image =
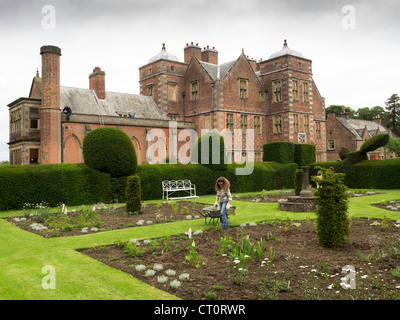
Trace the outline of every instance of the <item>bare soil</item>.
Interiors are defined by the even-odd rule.
[[[344,248],[330,249],[321,247],[318,243],[314,221],[287,222],[268,222],[254,226],[249,225],[222,230],[218,228],[205,231],[201,234],[193,236],[195,247],[191,246],[191,241],[187,235],[158,239],[158,249],[141,241],[137,248],[143,251],[143,255],[133,257],[122,244],[84,250],[81,252],[112,267],[123,271],[149,284],[187,300],[215,299],[220,300],[251,300],[266,299],[293,300],[316,299],[400,299],[400,277],[392,275],[390,270],[400,267],[400,249],[399,230],[392,221],[387,225],[378,220],[358,219],[351,221],[351,232],[348,244]],[[253,261],[248,261],[241,265],[234,262],[234,258],[230,256],[230,250],[224,250],[220,239],[231,239],[235,242],[247,236],[256,247],[261,238],[266,240],[265,249],[260,260],[255,256]],[[353,266],[356,273],[356,290],[341,288],[341,278],[346,276],[341,269],[347,265]],[[189,250],[195,248],[199,262],[198,266],[192,266],[187,258]],[[173,288],[170,281],[179,280],[179,275],[189,273],[189,280],[181,280],[180,288]],[[158,281],[158,276],[165,276],[168,269],[176,271],[176,276],[168,276],[168,281],[162,285]],[[161,264],[163,269],[155,272],[154,276],[146,278],[145,271],[153,268],[154,264]],[[248,275],[243,277],[238,276],[240,268],[248,270]],[[146,265],[146,270],[136,271],[136,265]]]
[[[84,234],[136,227],[154,224],[165,223],[188,219],[204,219],[196,209],[202,211],[202,208],[208,205],[186,201],[175,201],[156,204],[148,204],[144,206],[141,214],[132,215],[127,213],[125,206],[116,206],[108,205],[106,210],[103,204],[96,206],[96,210],[84,210],[70,211],[65,215],[58,213],[45,215],[44,219],[38,220],[36,214],[30,216],[26,215],[25,219],[21,220],[22,217],[8,217],[7,221],[11,222],[22,229],[38,234],[45,237],[53,237],[76,236],[82,235],[82,226],[87,224],[87,228]],[[32,223],[39,223],[48,228],[44,230],[35,230],[31,228]],[[59,222],[56,228],[52,228],[49,222],[53,218]],[[62,227],[67,223],[73,226],[72,230],[67,231]],[[98,230],[93,231],[92,226],[96,226]],[[85,217],[84,222],[81,216]],[[81,224],[77,223],[79,219]]]

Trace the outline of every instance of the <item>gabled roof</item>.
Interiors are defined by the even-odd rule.
[[[199,61],[200,64],[205,70],[209,75],[212,80],[220,79],[224,79],[229,72],[235,64],[237,60],[234,60],[229,62],[219,65],[201,61]]]
[[[106,92],[106,100],[98,99],[96,94],[93,90],[70,87],[60,86],[60,106],[62,110],[67,105],[71,107],[73,113],[80,114],[85,114],[109,116],[118,116],[117,112],[130,113],[134,114],[138,118],[161,120],[167,120],[167,116],[161,112],[152,98],[148,96],[122,93]]]
[[[338,121],[345,127],[355,136],[356,140],[363,140],[363,138],[362,138],[364,130],[368,131],[369,138],[377,134],[379,128],[379,133],[389,133],[389,130],[382,125],[376,122],[372,121],[353,119],[347,119],[339,117],[336,117],[337,122]]]

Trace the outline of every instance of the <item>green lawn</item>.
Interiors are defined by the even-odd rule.
[[[206,228],[203,219],[161,224],[85,235],[73,237],[51,238],[46,239],[22,230],[14,226],[1,218],[22,215],[21,211],[0,212],[0,300],[7,300],[82,300],[110,300],[114,299],[157,300],[177,299],[177,297],[148,285],[127,274],[113,269],[80,253],[76,250],[92,246],[112,244],[115,240],[144,239],[157,238],[163,236],[181,234],[192,228],[193,231]],[[286,219],[289,215],[293,220],[314,219],[316,213],[295,213],[279,211],[277,203],[259,203],[240,201],[235,201],[231,203],[237,207],[236,215],[230,217],[230,225],[234,226],[242,223],[257,222],[273,219]],[[395,220],[400,219],[400,213],[385,211],[370,205],[372,203],[400,199],[400,190],[374,190],[383,193],[378,195],[350,199],[349,206],[349,213],[351,217],[389,218]],[[56,279],[56,289],[46,289],[42,288],[42,279],[47,275],[42,272],[42,268],[47,265],[55,267]],[[214,195],[200,197],[194,201],[213,204],[215,200]]]

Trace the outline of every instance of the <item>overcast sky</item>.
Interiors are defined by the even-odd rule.
[[[242,51],[251,58],[266,60],[273,53],[281,49],[286,38],[290,48],[299,52],[312,61],[314,79],[321,94],[326,100],[326,106],[336,104],[349,106],[356,110],[362,107],[385,106],[385,101],[394,93],[400,94],[399,72],[400,68],[400,0],[365,1],[339,0],[274,0],[136,0],[128,1],[82,0],[57,1],[45,0],[0,0],[0,160],[8,160],[9,116],[7,104],[19,98],[28,96],[32,80],[38,68],[41,73],[41,57],[39,53],[41,45],[55,45],[61,47],[61,85],[88,89],[89,82],[88,77],[95,66],[100,66],[106,73],[106,90],[110,91],[139,94],[139,68],[160,51],[164,42],[168,51],[183,61],[183,49],[188,42],[194,42],[203,47],[208,45],[217,49],[219,53],[219,63],[227,62],[238,58]],[[46,11],[48,4],[54,11]]]

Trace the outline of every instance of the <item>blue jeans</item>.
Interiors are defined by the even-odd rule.
[[[226,229],[229,228],[227,213],[227,201],[221,201],[220,204],[220,211],[222,215],[222,227]]]

